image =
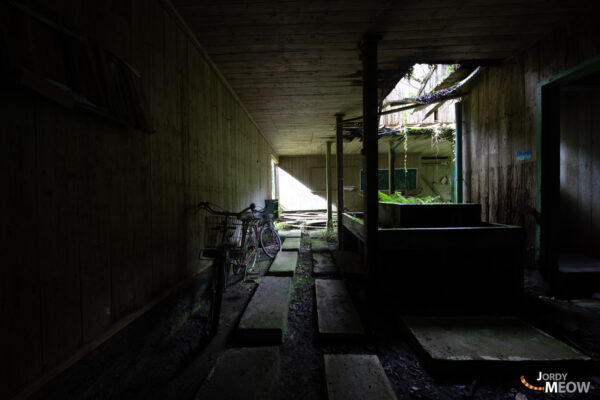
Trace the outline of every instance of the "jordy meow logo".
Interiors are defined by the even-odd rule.
[[[537,391],[542,391],[546,393],[588,393],[592,382],[586,381],[572,381],[568,380],[568,373],[547,373],[539,371],[535,381],[531,383],[527,382],[525,376],[521,376],[521,382],[529,389]]]

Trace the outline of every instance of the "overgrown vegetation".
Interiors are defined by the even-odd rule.
[[[279,222],[275,222],[274,225],[275,229],[279,231],[279,230],[288,229],[291,227],[289,223],[286,221],[277,221]]]
[[[324,240],[328,242],[337,243],[338,238],[337,237],[337,230],[336,228],[337,224],[332,224],[332,226],[329,230],[325,228],[319,230],[310,235],[312,236],[311,237]]]
[[[439,196],[415,197],[404,197],[400,192],[396,192],[390,195],[379,191],[379,201],[386,203],[414,204],[423,204],[444,203]]]

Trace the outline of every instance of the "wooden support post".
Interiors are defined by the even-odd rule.
[[[462,103],[458,101],[455,105],[456,136],[455,137],[455,160],[456,158],[455,166],[454,199],[456,203],[463,203],[463,185],[464,179],[463,179],[462,156],[463,153],[462,148]]]
[[[327,140],[326,147],[326,185],[327,207],[327,230],[330,231],[332,224],[332,192],[331,169],[331,146],[332,142]]]
[[[364,200],[365,246],[365,254],[364,261],[369,281],[369,297],[373,300],[378,291],[378,273],[377,250],[378,218],[378,89],[377,66],[377,47],[378,35],[366,34],[363,38],[361,45],[361,55],[363,70],[363,138]]]
[[[540,228],[541,226],[540,241],[541,261],[543,268],[542,272],[550,279],[552,287],[557,285],[556,275],[560,250],[560,126],[560,89],[558,85],[550,84],[538,88],[538,116],[540,127],[540,135],[538,135],[538,145],[540,149],[537,162],[541,164],[541,176],[537,175],[540,188],[538,196],[538,209],[541,213]]]
[[[391,196],[395,191],[395,181],[394,177],[395,163],[395,150],[391,141],[389,142],[388,157],[388,191]]]
[[[342,218],[344,207],[344,189],[343,191],[344,183],[343,174],[344,170],[343,159],[343,118],[344,114],[336,114],[336,160],[337,182],[337,225],[338,249],[342,250],[344,249],[342,229],[343,229]]]

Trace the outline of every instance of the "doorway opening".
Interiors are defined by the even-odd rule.
[[[556,293],[565,296],[588,296],[596,291],[600,283],[600,126],[594,113],[600,109],[600,58],[596,58],[540,84],[538,90],[538,208],[540,218],[538,229],[539,260]]]

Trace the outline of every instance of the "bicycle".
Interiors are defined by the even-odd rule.
[[[208,202],[202,202],[197,205],[197,209],[205,209],[210,215],[205,215],[205,228],[204,247],[201,251],[201,256],[209,255],[214,257],[213,266],[213,275],[208,289],[209,295],[210,307],[205,331],[209,337],[214,336],[218,328],[223,294],[228,283],[229,275],[238,275],[243,269],[245,272],[244,281],[247,277],[248,269],[252,269],[256,263],[258,242],[258,231],[257,227],[259,220],[254,217],[255,205],[251,204],[240,212],[218,211],[212,208]]]
[[[254,216],[260,221],[258,224],[259,239],[264,252],[270,258],[274,258],[281,249],[281,239],[274,226],[274,224],[270,214],[264,209],[256,209],[254,212]]]

